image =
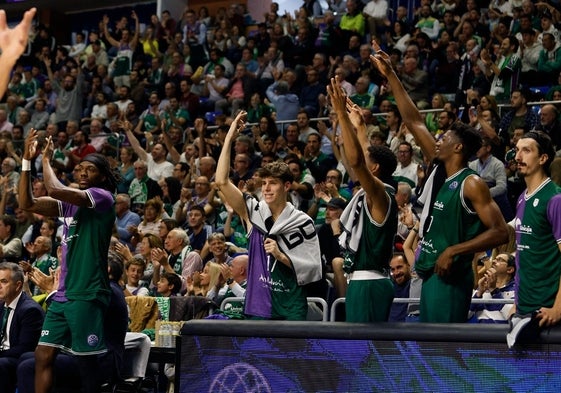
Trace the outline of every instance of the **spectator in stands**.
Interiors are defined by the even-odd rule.
[[[493,202],[487,187],[472,171],[466,169],[468,160],[480,146],[480,137],[474,129],[456,123],[437,143],[424,124],[421,115],[412,102],[391,66],[388,55],[377,48],[376,55],[372,57],[373,62],[382,75],[386,77],[391,85],[405,123],[415,137],[422,149],[424,155],[431,160],[437,157],[442,164],[433,169],[428,183],[433,185],[425,188],[420,200],[425,203],[420,226],[421,245],[430,245],[422,248],[415,265],[416,271],[423,280],[420,321],[443,322],[465,322],[467,315],[473,286],[472,261],[474,252],[484,250],[505,242],[508,236],[506,224],[497,205]],[[457,212],[456,217],[461,217],[454,225],[464,228],[472,228],[461,235],[450,227],[450,215],[453,211]],[[467,199],[472,206],[467,210],[464,204]],[[448,187],[450,182],[463,185],[456,187]],[[442,203],[445,194],[447,203]],[[433,195],[428,195],[434,187]],[[463,191],[462,197],[458,194]]]
[[[6,110],[4,109],[0,109],[0,131],[6,131],[11,132],[13,127],[13,123],[12,123],[8,120]]]
[[[1,286],[0,291],[0,314],[4,322],[0,334],[0,373],[2,377],[2,392],[14,392],[16,384],[16,368],[22,354],[34,350],[38,342],[44,317],[44,312],[41,307],[22,290],[24,285],[24,272],[17,264],[9,262],[1,262],[0,269]]]
[[[499,126],[498,135],[501,140],[501,146],[508,146],[509,143],[515,129],[525,126],[529,129],[534,129],[539,123],[539,118],[537,114],[528,107],[527,103],[530,99],[530,92],[526,89],[514,89],[510,97],[511,110],[502,116]]]
[[[71,120],[79,122],[82,117],[82,95],[83,75],[79,67],[77,69],[78,73],[78,77],[76,78],[70,74],[66,74],[63,79],[62,84],[55,77],[51,68],[51,58],[44,60],[50,82],[52,83],[53,89],[57,94],[58,98],[56,108],[55,116],[59,129],[65,128],[67,122]]]
[[[151,255],[151,259],[154,266],[154,274],[152,280],[153,284],[157,285],[163,273],[176,274],[184,280],[188,277],[190,277],[196,272],[200,272],[204,266],[198,252],[194,251],[190,244],[188,235],[182,228],[174,228],[167,234],[164,245],[166,249],[157,248],[153,249]],[[178,292],[181,288],[177,288]]]
[[[521,43],[519,48],[521,61],[520,84],[527,87],[535,84],[539,80],[538,69],[538,63],[541,51],[543,50],[543,46],[536,40],[536,31],[530,27],[521,31]]]
[[[477,288],[473,295],[473,299],[514,299],[515,295],[515,283],[514,279],[516,271],[515,260],[515,256],[505,253],[499,253],[492,261],[491,267],[486,271],[477,284]],[[472,304],[470,308],[469,318],[468,322],[477,323],[507,323],[513,307],[513,304]]]
[[[295,120],[300,109],[300,103],[297,95],[289,92],[289,88],[287,82],[283,81],[273,83],[267,88],[266,93],[268,99],[273,105],[275,109],[277,121]]]
[[[124,192],[117,195],[115,204],[116,220],[116,224],[119,240],[129,247],[131,247],[130,241],[133,234],[132,227],[138,227],[141,221],[140,215],[130,210],[131,200],[130,196]]]
[[[306,82],[302,88],[300,95],[300,106],[307,112],[310,117],[314,117],[318,115],[319,109],[319,105],[318,98],[320,94],[326,94],[325,84],[319,82],[319,72],[314,69],[310,69],[306,71]]]
[[[357,79],[356,85],[356,93],[349,97],[353,103],[357,104],[361,108],[370,110],[374,105],[375,100],[374,95],[369,92],[370,82],[369,77],[363,76]]]
[[[146,262],[140,258],[130,258],[125,263],[125,287],[123,291],[125,296],[149,296],[150,292],[147,286],[141,281],[144,275],[145,270],[146,266]]]
[[[499,207],[504,217],[507,222],[513,218],[513,214],[507,196],[507,178],[503,162],[497,158],[492,153],[492,141],[488,138],[484,137],[480,148],[476,154],[477,159],[472,161],[468,164],[469,168],[476,172],[487,184],[492,197]]]
[[[397,250],[402,250],[403,244],[409,235],[410,231],[417,226],[418,219],[416,214],[413,209],[413,206],[411,202],[413,191],[412,187],[407,183],[399,182],[397,188],[395,196],[398,208],[398,223],[395,242],[395,246]]]
[[[561,37],[559,31],[555,26],[551,12],[547,10],[541,13],[540,26],[540,33],[538,36],[538,42],[543,43],[543,36],[548,33],[554,36],[556,42],[558,42]]]
[[[550,104],[546,104],[541,107],[539,115],[540,117],[540,121],[538,125],[536,125],[535,129],[545,132],[551,139],[553,146],[556,151],[561,149],[561,126],[559,118],[559,111],[554,105]]]
[[[227,113],[236,114],[240,108],[245,108],[247,103],[255,90],[254,84],[255,84],[254,78],[248,74],[244,65],[242,64],[237,64],[235,68],[235,73],[233,77],[229,82],[223,93],[224,98],[216,102],[215,107],[221,112],[227,114]]]
[[[165,212],[163,209],[163,201],[159,198],[152,198],[154,199],[147,200],[144,206],[143,214],[141,216],[142,220],[136,228],[133,226],[130,227],[133,234],[131,241],[135,247],[136,247],[143,235],[147,233],[151,233],[156,235],[159,234],[159,226]]]
[[[34,259],[31,265],[25,261],[20,261],[19,264],[28,273],[30,268],[35,268],[37,269],[46,275],[49,275],[57,269],[59,262],[57,258],[51,255],[53,247],[53,243],[50,236],[38,236],[32,244],[25,245],[30,255],[34,258]],[[40,287],[31,282],[29,285],[32,296],[40,295],[42,291]],[[29,265],[29,268],[25,267]]]
[[[390,262],[390,268],[391,276],[394,288],[394,298],[418,298],[420,295],[422,281],[417,277],[412,275],[411,266],[403,254],[394,254]],[[393,303],[391,309],[388,321],[393,322],[410,322],[418,320],[419,306],[414,303]]]
[[[69,160],[69,169],[73,169],[83,158],[92,153],[96,153],[96,149],[90,142],[89,136],[86,132],[79,130],[74,135],[73,139],[73,143],[76,147],[70,151],[68,156]]]
[[[209,236],[205,245],[201,253],[202,257],[206,257],[210,254],[211,258],[206,262],[213,262],[219,264],[223,264],[230,265],[233,259],[228,253],[228,246],[226,243],[226,239],[223,233],[218,232],[214,232]]]
[[[418,68],[417,59],[409,57],[404,59],[403,68],[400,74],[400,78],[408,94],[417,105],[421,102],[427,102],[429,89],[428,82],[428,73]]]
[[[191,78],[182,78],[179,83],[180,92],[179,99],[180,106],[184,109],[188,111],[189,115],[189,119],[192,123],[199,113],[199,96],[191,91],[192,83]]]
[[[46,106],[46,102],[43,98],[38,98],[35,102],[33,111],[31,115],[30,123],[30,127],[38,130],[42,130],[46,128],[50,115],[47,110]]]
[[[358,34],[361,38],[364,37],[366,28],[366,22],[364,17],[361,12],[358,0],[347,0],[346,5],[346,13],[342,16],[340,21],[339,26],[343,33],[344,37],[348,38],[354,34]]]
[[[544,33],[543,35],[542,44],[543,48],[540,53],[537,65],[539,76],[538,83],[543,83],[547,84],[557,76],[561,70],[561,46],[556,40],[554,35],[550,33]]]
[[[427,34],[430,39],[434,41],[437,39],[440,31],[440,21],[432,16],[432,10],[430,5],[422,5],[420,11],[420,17],[415,27],[417,29],[421,32]]]
[[[224,278],[228,287],[223,299],[234,297],[245,297],[247,285],[248,268],[249,258],[247,254],[239,255],[232,259],[229,265],[225,264],[221,265],[222,275]],[[238,304],[228,303],[225,307],[225,314],[231,317],[233,313],[240,317],[243,313],[243,304],[239,305]]]
[[[490,78],[492,77],[491,89],[489,94],[495,97],[498,103],[506,103],[514,90],[517,86],[521,67],[521,61],[517,54],[519,43],[517,39],[513,36],[508,36],[502,40],[497,61],[493,62],[488,51],[482,50],[480,56],[487,68],[486,75]]]
[[[160,108],[160,98],[156,92],[152,92],[149,97],[148,108],[143,111],[140,115],[138,123],[134,129],[134,134],[138,135],[139,138],[144,139],[143,133],[157,133],[160,131],[161,121],[160,117],[162,116]],[[137,153],[140,157],[138,151]],[[129,140],[130,143],[130,137]]]
[[[139,141],[132,131],[132,124],[127,121],[120,123],[125,131],[126,136],[138,157],[147,164],[148,175],[152,180],[156,181],[166,177],[172,176],[173,172],[173,164],[167,160],[168,151],[166,145],[159,142],[153,144],[150,154],[142,148]]]
[[[203,248],[205,243],[212,232],[212,229],[210,225],[206,224],[206,214],[204,208],[198,205],[193,205],[187,213],[187,229],[186,229],[192,249],[198,253],[200,253]]]
[[[415,188],[417,185],[417,171],[418,167],[417,163],[413,161],[413,147],[408,141],[404,141],[399,144],[397,151],[397,160],[398,162],[397,167],[393,175],[394,180],[398,183],[401,182],[406,182],[411,188]]]
[[[225,94],[230,80],[224,77],[225,72],[225,68],[223,64],[216,64],[213,69],[214,73],[206,75],[204,81],[203,96],[207,97],[207,101],[203,103],[202,108],[207,111],[218,111],[221,109],[216,104],[223,99],[223,94]]]
[[[104,15],[102,22],[104,35],[110,45],[112,45],[116,50],[116,56],[111,64],[113,81],[116,87],[126,86],[130,87],[130,74],[132,67],[132,57],[138,43],[140,31],[139,20],[134,10],[131,12],[131,16],[135,23],[134,34],[131,38],[131,32],[125,27],[121,31],[121,35],[120,39],[113,38],[109,32],[108,27],[109,19],[107,15]]]
[[[181,278],[175,273],[170,273],[166,271],[160,277],[156,285],[156,290],[157,296],[164,297],[168,297],[179,296],[182,286]]]
[[[317,131],[309,134],[304,152],[303,159],[306,167],[314,178],[316,182],[324,182],[328,171],[336,167],[337,163],[332,156],[328,156],[321,151],[321,136]]]
[[[243,220],[250,235],[250,258],[252,258],[252,276],[248,278],[248,291],[246,295],[245,308],[246,314],[268,318],[295,320],[304,320],[308,310],[304,285],[321,279],[321,263],[319,251],[319,245],[312,220],[305,214],[296,210],[286,202],[292,177],[286,164],[279,162],[270,164],[263,168],[262,203],[252,197],[243,195],[239,189],[229,181],[230,152],[233,141],[240,129],[244,127],[243,120],[247,113],[241,112],[234,120],[227,135],[217,169],[216,179],[221,192],[226,198],[226,202],[230,204]],[[297,233],[307,233],[298,245],[290,247],[283,241]],[[275,285],[258,286],[257,281],[263,274],[267,282]],[[273,223],[267,231],[265,222]]]
[[[150,200],[158,196],[162,197],[162,191],[157,182],[149,177],[147,174],[147,166],[145,161],[137,160],[134,164],[135,177],[132,181],[128,193],[131,198],[131,206],[134,212],[139,214],[143,214],[145,204],[147,200]]]

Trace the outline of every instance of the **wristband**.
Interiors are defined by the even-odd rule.
[[[31,161],[26,159],[22,159],[22,171],[31,171]]]

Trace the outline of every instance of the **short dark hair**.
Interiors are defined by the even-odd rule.
[[[14,217],[9,215],[3,215],[0,219],[3,223],[6,226],[10,226],[10,238],[14,236],[16,231],[16,221]]]
[[[388,147],[384,146],[368,146],[368,153],[369,159],[373,162],[378,163],[380,168],[380,174],[379,179],[385,183],[395,186],[395,182],[392,175],[397,167],[397,159],[395,155]]]
[[[555,157],[555,150],[551,139],[549,135],[542,131],[535,130],[531,130],[523,135],[521,139],[524,138],[530,138],[535,140],[538,147],[538,151],[540,155],[545,154],[549,157],[543,167],[545,171],[548,176],[550,175],[550,166]]]
[[[205,216],[206,218],[206,213],[203,207],[198,205],[194,205],[190,208],[190,212],[191,211],[195,210],[200,211],[204,218]]]
[[[174,295],[180,292],[182,288],[182,283],[181,279],[178,275],[174,273],[164,272],[160,277],[167,280],[169,284],[173,286],[172,290],[171,288],[172,295]]]
[[[463,151],[464,161],[467,162],[480,148],[482,144],[482,140],[480,134],[472,127],[463,123],[459,122],[454,122],[450,128],[454,133],[461,141],[463,145]]]
[[[123,276],[124,268],[123,257],[118,253],[110,249],[108,252],[108,259],[109,277],[111,281],[118,282]]]

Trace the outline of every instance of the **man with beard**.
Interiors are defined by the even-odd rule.
[[[390,262],[390,270],[395,292],[395,298],[416,298],[420,297],[421,286],[422,282],[416,275],[412,277],[411,267],[403,254],[395,254]],[[393,303],[390,311],[390,315],[388,321],[393,322],[417,321],[419,313],[419,305],[414,303]]]
[[[33,199],[31,192],[30,159],[35,156],[37,147],[37,132],[33,129],[26,139],[19,188],[19,199],[21,209],[50,217],[65,216],[63,234],[60,285],[50,305],[43,327],[41,338],[35,353],[36,363],[35,388],[38,393],[50,392],[53,382],[53,364],[58,353],[62,348],[78,355],[84,392],[99,392],[99,366],[97,355],[106,352],[104,332],[104,320],[111,293],[108,274],[107,258],[112,230],[115,221],[114,194],[119,179],[114,174],[106,158],[98,154],[89,154],[74,168],[79,188],[65,186],[57,178],[50,163],[53,152],[53,141],[49,138],[44,149],[42,158],[44,183],[50,196]]]

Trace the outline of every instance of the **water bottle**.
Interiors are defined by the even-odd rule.
[[[161,347],[171,347],[171,337],[172,333],[171,328],[169,324],[163,321],[160,325],[159,336],[160,334],[160,343]]]

